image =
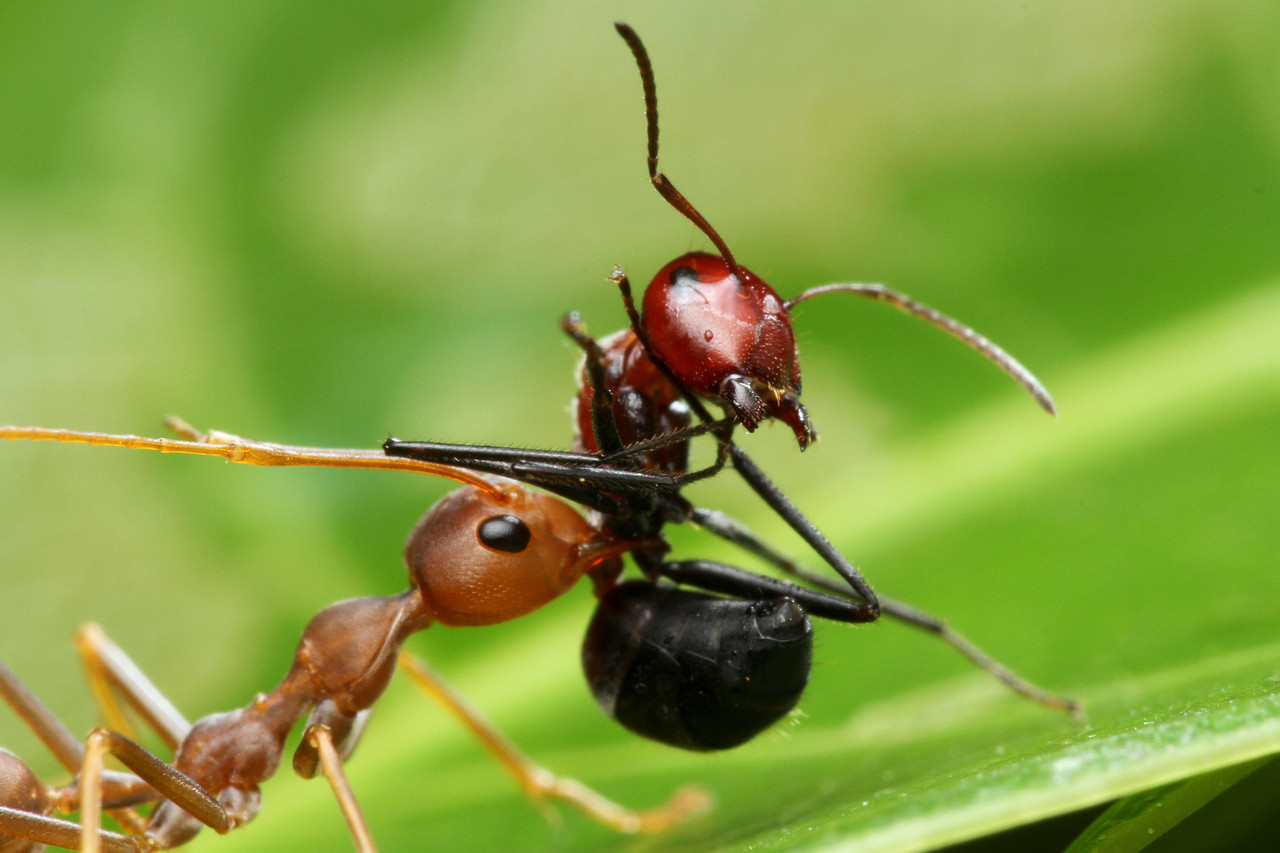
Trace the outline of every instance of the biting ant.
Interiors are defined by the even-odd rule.
[[[618,25],[640,68],[647,106],[650,179],[665,199],[704,230],[721,254],[687,254],[661,270],[645,294],[643,317],[636,311],[625,274],[614,272],[632,327],[597,343],[573,315],[562,326],[584,352],[576,451],[551,452],[387,440],[381,452],[280,446],[170,423],[179,440],[26,427],[0,427],[0,439],[52,440],[216,456],[241,464],[407,470],[443,477],[465,484],[439,501],[415,527],[405,551],[412,585],[401,595],[343,601],[324,609],[307,625],[287,676],[244,708],[189,723],[106,636],[90,626],[77,639],[101,695],[119,694],[176,753],[168,764],[114,729],[95,729],[85,747],[1,665],[0,692],[77,779],[61,789],[45,786],[10,752],[0,757],[0,841],[19,851],[46,844],[84,850],[141,851],[179,847],[207,825],[222,833],[250,821],[261,807],[260,785],[278,769],[286,734],[306,716],[306,731],[292,762],[299,775],[327,777],[360,851],[374,847],[342,767],[397,666],[462,719],[534,799],[560,799],[606,825],[625,831],[663,829],[706,807],[704,793],[680,790],[665,805],[644,812],[623,808],[573,780],[555,777],[531,762],[421,662],[399,648],[408,635],[434,624],[480,626],[518,618],[553,600],[586,576],[601,598],[583,644],[584,669],[595,697],[610,715],[638,734],[690,750],[724,749],[744,743],[794,709],[807,682],[812,649],[811,616],[845,622],[873,622],[882,612],[939,636],[1015,690],[1049,707],[1075,710],[1073,701],[1044,692],[995,663],[934,617],[874,593],[859,573],[731,439],[737,422],[750,431],[770,416],[790,425],[802,449],[817,435],[802,404],[790,312],[796,304],[827,291],[849,292],[889,302],[957,336],[998,364],[1052,412],[1052,402],[1037,380],[1001,349],[955,321],[877,285],[831,285],[811,289],[786,302],[733,258],[723,240],[657,169],[656,101],[650,62],[634,30]],[[715,474],[727,461],[846,581],[846,586],[809,572],[721,513],[692,506],[680,492],[685,485]],[[801,586],[708,560],[668,561],[664,524],[696,523],[810,584]],[[688,442],[702,433],[716,438],[717,462],[703,470],[688,471]],[[630,554],[647,579],[620,583],[625,554]],[[730,414],[712,419],[699,399],[718,399]],[[99,829],[105,808],[129,834]],[[130,773],[103,770],[104,755],[117,756]],[[79,809],[80,825],[52,815]],[[566,500],[590,510],[586,520]]]
[[[383,445],[388,454],[434,461],[507,476],[545,488],[599,512],[606,526],[632,536],[656,534],[664,523],[694,522],[764,558],[776,567],[837,595],[853,595],[863,604],[865,621],[873,621],[882,608],[894,617],[938,635],[1019,692],[1045,704],[1075,710],[1075,703],[1040,691],[993,661],[934,617],[902,603],[880,599],[853,564],[839,552],[731,438],[737,423],[751,432],[764,420],[775,416],[792,428],[802,451],[817,434],[800,399],[800,369],[790,315],[796,305],[825,293],[843,292],[884,301],[939,328],[981,353],[1017,382],[1050,414],[1057,414],[1051,395],[1032,373],[995,343],[963,324],[883,285],[844,283],[816,286],[784,302],[766,282],[738,263],[723,238],[658,168],[658,123],[655,77],[646,48],[631,26],[617,21],[614,27],[630,48],[639,69],[644,94],[650,181],[662,197],[710,238],[720,255],[693,251],[670,262],[657,273],[643,296],[643,314],[636,309],[629,280],[619,266],[609,277],[618,287],[631,326],[598,342],[589,336],[576,313],[566,316],[561,327],[585,353],[575,403],[575,453],[390,440]],[[680,487],[715,474],[726,463],[844,579],[846,587],[804,570],[729,518],[693,507],[678,495]],[[708,432],[717,439],[717,457],[711,467],[688,471],[688,440]],[[701,400],[715,399],[726,409],[726,418],[714,419]],[[659,573],[638,554],[632,554],[648,576]],[[740,588],[723,591],[742,596]],[[642,471],[649,480],[637,483]]]

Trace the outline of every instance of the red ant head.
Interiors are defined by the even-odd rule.
[[[744,267],[738,266],[736,275],[727,260],[719,255],[695,251],[675,259],[658,272],[644,294],[642,319],[651,349],[685,388],[704,397],[719,398],[750,432],[766,418],[776,417],[791,426],[802,449],[817,436],[799,399],[801,380],[794,334],[784,302],[768,284]]]
[[[645,100],[648,141],[648,170],[653,186],[673,208],[690,220],[713,242],[720,254],[693,252],[671,262],[656,275],[643,297],[643,324],[645,341],[681,384],[693,393],[722,400],[750,432],[764,419],[776,417],[791,426],[802,449],[817,436],[799,399],[800,379],[794,336],[785,304],[768,284],[737,263],[723,238],[658,169],[658,132],[656,90],[651,62],[639,36],[627,25],[618,21],[614,26],[632,51],[640,73]]]

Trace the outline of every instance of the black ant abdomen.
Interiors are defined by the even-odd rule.
[[[601,599],[586,634],[583,650],[583,667],[595,698],[609,715],[634,733],[672,746],[699,751],[726,749],[743,744],[790,712],[798,702],[808,681],[812,657],[812,626],[802,607],[790,597],[759,601],[721,598],[663,584],[635,581],[619,585]]]

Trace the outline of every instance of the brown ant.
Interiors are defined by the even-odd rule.
[[[51,440],[214,456],[241,464],[406,470],[440,476],[466,484],[438,501],[414,528],[405,551],[412,586],[403,594],[347,600],[325,608],[306,626],[289,672],[277,687],[238,710],[210,715],[190,725],[116,646],[92,625],[79,634],[77,644],[97,682],[119,692],[176,753],[170,765],[114,729],[95,728],[84,748],[12,673],[0,665],[0,694],[78,779],[62,789],[46,786],[11,753],[0,751],[0,844],[6,851],[31,850],[42,844],[115,853],[170,849],[189,841],[204,825],[224,833],[253,819],[262,804],[259,785],[278,769],[287,733],[306,715],[308,727],[292,764],[307,779],[322,771],[332,786],[360,851],[374,849],[341,764],[355,746],[369,712],[399,665],[426,691],[460,717],[535,800],[559,799],[618,831],[658,831],[706,807],[706,795],[690,788],[677,793],[666,805],[649,811],[627,810],[573,780],[553,776],[522,754],[420,661],[399,649],[408,636],[435,623],[456,626],[489,625],[523,616],[563,594],[587,573],[606,585],[620,572],[620,556],[642,545],[593,526],[563,501],[510,482],[416,460],[389,457],[373,450],[336,450],[268,444],[219,433],[204,435],[171,418],[180,440],[26,427],[0,427],[1,439]],[[795,635],[807,655],[808,624],[795,604],[758,606],[759,625],[779,624],[778,634]],[[100,810],[109,809],[131,835],[99,830]],[[132,773],[106,772],[101,765],[106,753],[118,758]],[[52,816],[55,812],[81,811],[81,826]],[[143,802],[157,805],[145,819],[130,810]]]

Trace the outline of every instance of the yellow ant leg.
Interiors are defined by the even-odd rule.
[[[710,797],[701,789],[689,786],[676,792],[668,803],[656,809],[645,811],[631,810],[612,801],[574,779],[558,776],[534,762],[490,723],[459,693],[444,681],[421,660],[406,652],[400,652],[399,664],[420,689],[452,713],[479,739],[482,745],[508,770],[535,805],[548,798],[566,802],[597,822],[621,832],[659,832],[710,808]]]

